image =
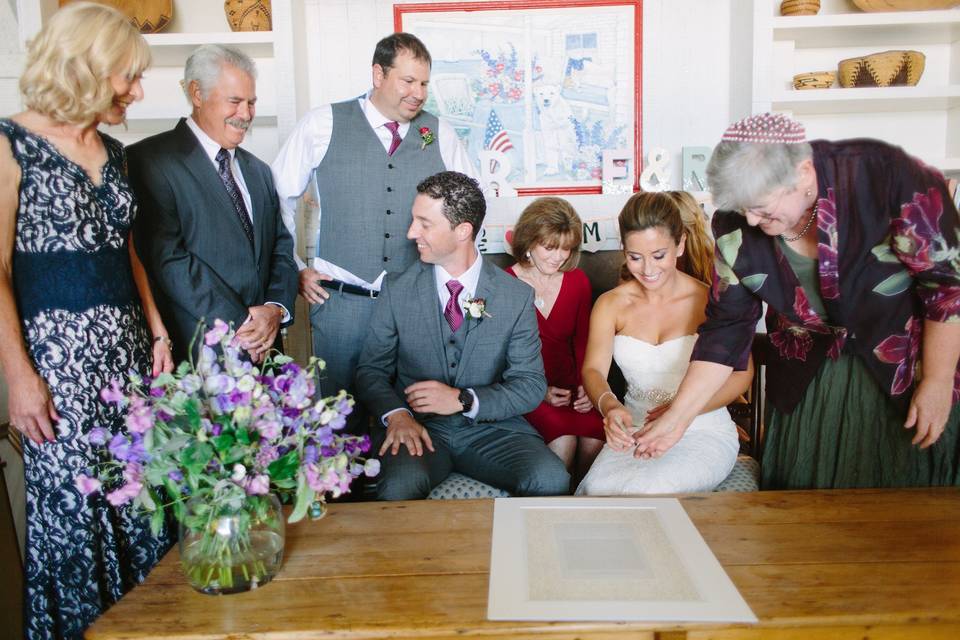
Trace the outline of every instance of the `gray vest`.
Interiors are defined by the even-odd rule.
[[[445,169],[439,150],[437,117],[422,111],[410,124],[410,128],[393,156],[388,156],[376,133],[372,130],[357,100],[353,99],[332,105],[333,125],[331,139],[327,152],[315,171],[321,206],[318,256],[368,281],[375,279],[381,271],[401,272],[419,258],[414,243],[405,238],[412,220],[411,211],[417,184],[425,178]],[[434,134],[434,142],[422,149],[421,127],[428,127]]]
[[[441,332],[448,376],[448,384],[452,385],[456,379],[461,363],[462,353],[467,332],[467,326],[468,318],[464,318],[464,321],[455,333],[451,331],[450,326],[445,317],[441,316],[444,310],[440,309],[441,317]]]

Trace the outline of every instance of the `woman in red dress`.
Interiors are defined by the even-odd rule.
[[[544,401],[526,418],[538,431],[551,449],[562,459],[574,478],[574,487],[601,449],[604,441],[602,418],[593,407],[583,388],[580,373],[586,348],[592,299],[591,286],[584,272],[576,268],[582,237],[582,223],[573,207],[562,198],[544,197],[533,202],[522,213],[513,231],[511,245],[517,262],[506,271],[534,288],[536,310],[542,344],[542,354],[548,387]]]

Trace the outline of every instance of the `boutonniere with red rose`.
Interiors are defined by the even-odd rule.
[[[432,144],[435,139],[434,133],[432,131],[429,127],[420,127],[419,132],[422,140],[421,149],[422,151],[428,145]]]
[[[479,320],[492,317],[486,310],[486,302],[484,298],[475,297],[477,298],[466,298],[463,302],[464,309],[469,317]]]

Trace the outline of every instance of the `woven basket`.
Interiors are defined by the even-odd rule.
[[[960,0],[853,0],[854,4],[863,11],[870,12],[905,11],[938,10],[947,9],[960,5]]]
[[[229,25],[233,31],[272,31],[271,10],[271,0],[225,0],[224,9]]]
[[[832,71],[822,71],[818,72],[809,72],[798,74],[793,77],[793,87],[797,90],[820,89],[830,88],[834,83],[836,79],[836,73]]]
[[[858,87],[912,86],[917,84],[924,70],[926,57],[921,52],[909,50],[892,50],[843,60],[838,63],[838,76],[840,85],[847,88]]]
[[[115,8],[128,16],[141,33],[155,33],[160,31],[170,23],[173,15],[173,0],[91,0],[97,3]],[[63,6],[75,0],[59,0],[59,6]]]
[[[780,11],[782,16],[805,15],[814,15],[818,13],[820,9],[820,0],[782,0],[780,7]]]

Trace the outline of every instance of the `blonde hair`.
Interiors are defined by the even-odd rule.
[[[524,209],[513,230],[512,247],[514,257],[521,266],[528,266],[530,261],[527,255],[531,248],[538,244],[549,249],[560,247],[570,250],[570,254],[560,268],[561,272],[569,271],[578,265],[582,240],[582,222],[572,205],[566,200],[556,197],[543,197],[536,200]]]
[[[59,122],[87,126],[109,108],[116,95],[109,79],[113,75],[123,73],[132,78],[139,75],[149,66],[151,57],[148,44],[128,18],[113,8],[87,2],[76,2],[68,5],[56,12],[34,39],[28,43],[25,68],[18,84],[26,106]]]
[[[663,192],[639,192],[633,195],[624,206],[618,219],[622,244],[629,233],[654,228],[665,228],[677,245],[685,235],[685,250],[679,264],[681,271],[707,284],[711,284],[714,252],[713,241],[707,231],[703,211],[693,196],[683,191],[667,191]],[[628,280],[632,277],[624,264],[621,270],[621,279]]]

